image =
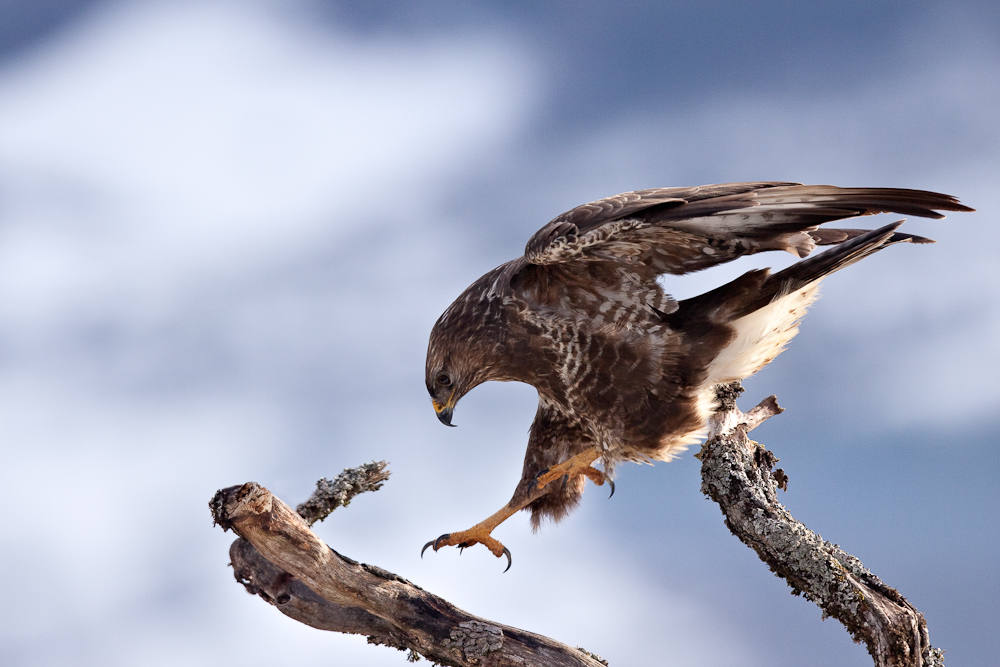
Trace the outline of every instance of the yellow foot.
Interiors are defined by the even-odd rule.
[[[583,474],[597,485],[602,486],[606,481],[612,490],[609,496],[613,496],[615,488],[614,483],[605,473],[595,468],[591,464],[597,457],[596,450],[590,449],[556,465],[546,469],[537,474],[535,478],[535,488],[542,489],[555,480],[562,478],[571,479]]]
[[[435,552],[440,548],[446,546],[458,546],[460,551],[477,544],[482,544],[487,548],[497,557],[506,556],[508,562],[504,572],[508,571],[512,561],[510,551],[496,539],[492,538],[488,530],[476,527],[467,530],[454,533],[446,533],[424,545],[421,551],[421,557],[428,548],[432,547]]]

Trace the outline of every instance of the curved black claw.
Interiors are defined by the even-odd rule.
[[[550,467],[547,467],[537,472],[532,481],[532,486],[537,488],[539,478],[546,474],[550,471]],[[569,478],[569,474],[563,474],[559,479],[559,484],[565,485]],[[547,483],[545,487],[552,486],[555,482],[554,478],[553,480]]]
[[[508,548],[504,547],[503,550],[503,555],[505,555],[508,561],[507,566],[503,572],[506,573],[510,568],[512,563],[512,559],[511,554]]]
[[[609,499],[614,496],[615,490],[615,484],[613,480],[606,478],[606,480],[610,487],[610,490]]]
[[[446,533],[440,536],[434,540],[430,541],[423,546],[420,556],[422,558],[427,548],[433,546],[435,552],[438,550],[441,542],[448,539],[451,535]]]
[[[538,481],[541,476],[545,474],[549,471],[549,467],[545,467],[536,473],[532,480],[532,488],[536,488],[538,484]]]

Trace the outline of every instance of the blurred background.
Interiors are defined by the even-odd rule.
[[[774,392],[787,411],[755,431],[791,478],[782,502],[807,525],[855,555],[921,609],[950,666],[993,664],[1000,658],[996,619],[998,539],[1000,246],[1000,6],[994,0],[789,2],[428,2],[4,0],[0,7],[0,483],[7,505],[0,554],[8,581],[0,622],[0,661],[5,665],[403,665],[404,653],[298,625],[233,583],[227,550],[234,536],[212,526],[207,503],[217,488],[255,480],[293,505],[309,496],[317,479],[369,460],[390,460],[391,481],[318,525],[319,534],[344,555],[387,568],[479,615],[579,645],[620,665],[871,665],[867,652],[813,605],[797,597],[725,529],[719,509],[700,493],[698,462],[689,454],[670,464],[621,467],[615,497],[591,487],[575,515],[534,535],[520,516],[495,533],[514,553],[511,571],[481,548],[418,555],[427,539],[472,525],[505,504],[517,480],[537,397],[529,386],[486,384],[461,401],[452,430],[437,423],[422,383],[426,338],[435,319],[461,290],[484,272],[520,254],[529,235],[554,216],[583,202],[634,188],[755,180],[924,188],[955,194],[979,213],[910,221],[904,229],[937,239],[937,246],[897,246],[832,277],[789,350],[746,386],[745,409]],[[707,290],[755,266],[785,266],[791,256],[758,257],[665,284],[679,298]]]

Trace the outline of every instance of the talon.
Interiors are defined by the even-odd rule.
[[[421,560],[427,548],[431,547],[434,544],[435,540],[432,540],[425,544],[421,550],[420,554]]]
[[[510,568],[512,563],[512,559],[511,554],[508,548],[504,547],[503,550],[502,555],[506,556],[508,562],[507,566],[503,572],[506,573]]]
[[[614,496],[615,490],[615,486],[614,481],[608,478],[606,478],[606,480],[610,487],[610,490],[609,499]]]
[[[441,542],[447,540],[451,535],[446,533],[440,536],[434,540],[430,541],[423,546],[420,553],[421,559],[428,547],[432,547],[435,552],[440,548]]]
[[[564,486],[566,485],[570,477],[570,473],[565,473],[561,475],[554,475],[551,467],[547,467],[537,472],[532,483],[535,488],[542,489],[552,484],[558,479],[560,484]],[[548,479],[543,479],[547,477],[551,477]]]

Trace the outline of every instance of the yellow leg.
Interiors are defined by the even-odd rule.
[[[592,447],[550,468],[536,477],[536,488],[542,489],[554,480],[564,477],[572,478],[584,474],[598,485],[602,485],[605,479],[604,474],[592,467],[592,463],[599,458],[600,454],[596,447]]]
[[[512,561],[510,551],[501,543],[491,536],[492,531],[501,523],[541,495],[541,492],[532,495],[525,503],[509,504],[486,519],[467,530],[444,534],[424,545],[421,551],[421,557],[428,547],[433,547],[435,552],[440,548],[446,546],[457,546],[461,549],[477,544],[484,544],[497,558],[506,555],[508,562],[505,572],[510,568]]]
[[[586,476],[599,486],[606,481],[610,482],[613,495],[614,485],[602,472],[590,466],[600,456],[597,448],[591,448],[545,471],[537,477],[528,494],[517,501],[513,499],[504,507],[483,521],[464,531],[444,534],[424,545],[421,555],[431,546],[435,551],[445,546],[457,546],[462,549],[478,544],[483,544],[497,557],[506,556],[508,561],[506,570],[510,568],[511,562],[510,551],[501,543],[491,536],[492,531],[504,521],[545,494],[545,487],[553,481],[565,477]]]

